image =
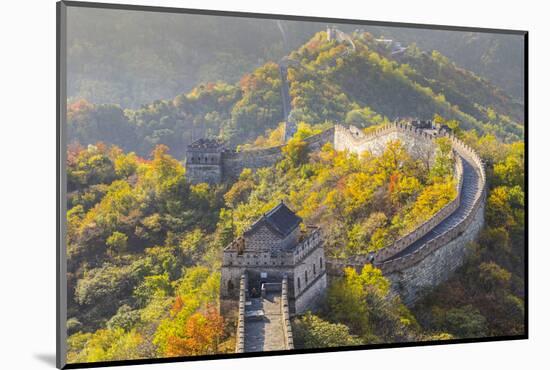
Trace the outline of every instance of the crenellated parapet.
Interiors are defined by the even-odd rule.
[[[240,280],[239,293],[238,310],[237,321],[236,340],[236,344],[235,353],[243,353],[245,349],[245,311],[248,286],[247,281],[247,277],[246,273],[241,276]]]
[[[281,288],[281,305],[282,323],[282,327],[284,339],[285,349],[288,350],[294,349],[294,344],[293,339],[292,328],[290,318],[288,279],[287,274],[283,278]]]
[[[313,251],[321,245],[323,241],[320,228],[313,226],[309,225],[305,227],[309,228],[308,229],[307,236],[304,240],[299,243],[294,252],[293,260],[293,264],[296,265],[300,263]]]
[[[225,266],[242,267],[261,266],[275,266],[279,267],[290,266],[294,266],[302,262],[308,255],[322,244],[321,230],[315,226],[307,225],[305,232],[303,232],[301,240],[294,249],[286,251],[281,251],[277,253],[271,253],[268,251],[252,251],[244,249],[244,237],[238,237],[229,244],[224,250],[222,265]]]

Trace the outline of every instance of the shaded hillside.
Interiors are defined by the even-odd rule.
[[[245,72],[249,72],[269,60],[279,60],[285,53],[282,36],[276,21],[229,17],[225,17],[82,8],[69,8],[68,23],[68,96],[86,99],[94,103],[114,103],[126,108],[136,108],[157,99],[167,99],[183,92],[188,92],[199,83],[220,80],[235,83]],[[288,48],[295,48],[302,44],[314,33],[324,28],[324,24],[300,22],[284,22],[283,28],[288,35]]]
[[[491,132],[505,140],[523,138],[523,106],[513,100],[500,90],[474,74],[458,67],[438,52],[426,53],[412,46],[399,55],[392,55],[392,49],[368,33],[355,33],[351,35],[355,46],[355,52],[345,43],[327,41],[326,32],[319,32],[305,44],[290,55],[288,76],[294,119],[312,124],[343,122],[364,127],[387,120],[410,116],[426,119],[438,114],[444,118],[458,120],[462,128],[474,128],[480,133]],[[69,139],[85,144],[103,141],[117,145],[146,156],[158,144],[168,145],[176,158],[183,158],[187,144],[201,136],[220,137],[235,145],[252,141],[269,130],[275,129],[282,120],[281,81],[277,64],[269,62],[240,78],[237,84],[221,82],[200,84],[186,94],[181,94],[170,100],[159,100],[135,110],[124,110],[114,105],[96,105],[80,100],[69,105]]]
[[[298,47],[327,26],[324,22],[277,21],[272,20],[229,17],[223,17],[82,8],[69,8],[68,24],[68,97],[73,98],[84,98],[93,103],[107,103],[118,104],[125,108],[136,108],[157,99],[168,99],[183,92],[188,92],[197,84],[220,80],[236,83],[244,73],[250,72],[270,60],[277,61],[290,50]],[[492,82],[514,97],[523,98],[523,40],[521,36],[369,26],[338,25],[343,31],[351,32],[358,27],[376,36],[390,38],[406,46],[415,43],[425,51],[437,50],[461,66]]]
[[[305,45],[291,56],[305,68],[295,68],[295,73],[290,76],[291,88],[295,108],[304,113],[301,117],[306,121],[344,119],[346,113],[352,109],[367,106],[391,119],[406,116],[430,117],[435,113],[461,121],[465,127],[486,131],[493,131],[503,137],[522,136],[523,105],[512,99],[499,89],[472,73],[456,66],[453,62],[438,52],[426,53],[414,46],[407,48],[403,53],[394,53],[393,48],[378,40],[368,33],[352,33],[356,52],[346,52],[345,45],[327,41],[326,34],[322,32],[317,34]],[[318,99],[306,99],[309,91]],[[318,106],[318,102],[323,102],[323,107]],[[326,107],[334,108],[325,112]]]
[[[448,57],[460,66],[472,71],[498,86],[514,98],[523,99],[524,91],[524,44],[523,37],[518,35],[434,30],[422,29],[407,29],[395,27],[374,27],[370,26],[364,28],[377,36],[381,36],[398,41],[405,46],[415,43],[422,49],[429,51],[436,50]]]

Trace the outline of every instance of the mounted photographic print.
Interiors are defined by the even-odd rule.
[[[58,2],[58,366],[67,368],[381,348],[527,338],[527,197],[526,156],[527,123],[526,68],[527,32],[320,18],[75,2]]]

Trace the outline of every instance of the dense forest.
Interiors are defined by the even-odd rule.
[[[404,306],[380,271],[367,264],[360,272],[348,269],[343,277],[332,279],[322,308],[293,319],[296,347],[303,348],[521,334],[524,330],[524,183],[523,105],[487,81],[462,68],[437,51],[427,52],[412,44],[399,57],[369,32],[352,33],[356,51],[337,41],[328,42],[323,31],[303,40],[290,55],[289,78],[293,115],[299,123],[297,132],[283,149],[284,159],[274,166],[255,171],[244,170],[236,182],[217,185],[188,183],[183,163],[186,145],[202,135],[224,139],[242,151],[282,143],[281,79],[276,61],[284,46],[275,46],[269,58],[256,49],[248,52],[253,56],[239,67],[240,59],[220,70],[220,76],[250,70],[238,79],[211,82],[209,69],[203,82],[191,79],[176,83],[197,84],[186,93],[136,106],[135,101],[153,97],[133,97],[121,106],[117,97],[127,93],[105,88],[114,94],[95,101],[82,92],[68,102],[69,145],[67,151],[68,362],[84,362],[221,353],[234,351],[234,324],[218,314],[221,250],[260,215],[282,199],[306,221],[323,227],[327,256],[345,257],[379,250],[424,221],[453,199],[456,187],[452,175],[454,163],[447,140],[438,140],[434,166],[412,158],[399,141],[389,143],[382,155],[340,153],[327,143],[319,152],[309,152],[303,139],[337,123],[355,124],[366,132],[397,117],[431,118],[450,127],[457,136],[477,150],[487,165],[488,189],[485,227],[464,265],[451,279],[434,290],[412,308]],[[229,55],[239,47],[226,40]],[[175,70],[166,67],[165,82]],[[158,95],[170,94],[171,90],[159,91]],[[186,50],[180,45],[173,45],[175,50]],[[182,61],[174,56],[174,66]]]

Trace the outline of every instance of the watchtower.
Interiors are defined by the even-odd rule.
[[[186,158],[186,178],[192,183],[207,183],[212,184],[221,183],[223,176],[223,154],[225,150],[225,142],[215,139],[206,139],[202,138],[194,142],[187,147]]]
[[[284,277],[288,277],[288,296],[291,312],[301,313],[308,309],[314,308],[317,300],[322,295],[326,288],[326,279],[323,242],[319,227],[302,225],[302,219],[287,207],[285,203],[282,202],[256,220],[241,236],[237,238],[224,249],[220,292],[222,314],[229,315],[236,306],[239,295],[238,291],[240,276],[247,274],[249,293],[260,292],[262,285],[266,284],[270,286],[280,285]]]
[[[327,41],[329,41],[329,42],[335,39],[336,39],[336,34],[335,27],[328,25],[327,28],[326,32],[327,34]]]

